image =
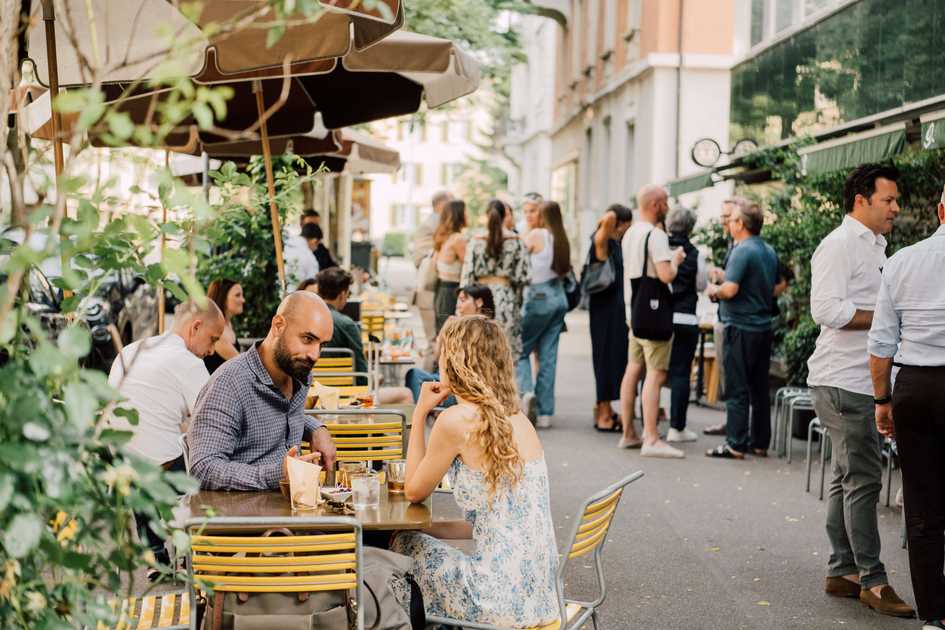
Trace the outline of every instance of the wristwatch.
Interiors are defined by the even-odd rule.
[[[874,405],[884,405],[889,403],[893,400],[891,395],[887,395],[881,398],[874,398]]]

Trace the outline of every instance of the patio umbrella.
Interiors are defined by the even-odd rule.
[[[257,116],[255,124],[242,128],[243,132],[258,128],[263,144],[280,283],[285,288],[280,236],[270,155],[266,146],[269,129],[266,120],[276,108],[288,105],[283,85],[275,104],[267,110],[266,99],[275,89],[275,85],[263,85],[259,77],[280,77],[310,70],[310,63],[319,69],[322,58],[330,60],[351,50],[363,50],[402,26],[404,17],[401,0],[382,0],[369,9],[359,0],[320,0],[326,11],[311,19],[291,14],[284,35],[273,46],[267,41],[269,30],[277,24],[267,17],[270,9],[262,0],[205,0],[195,26],[165,0],[66,0],[65,19],[57,21],[53,0],[44,0],[33,8],[34,18],[42,12],[45,30],[31,29],[28,48],[37,78],[56,95],[61,87],[88,85],[91,80],[88,59],[104,62],[104,72],[96,77],[102,84],[119,85],[130,82],[136,85],[156,69],[167,53],[166,33],[172,33],[176,55],[180,55],[185,73],[204,83],[243,81],[235,84],[244,104],[252,97]],[[57,175],[63,170],[61,121],[59,112],[51,112],[51,128]],[[305,121],[309,116],[296,117],[295,107],[288,107],[280,119],[282,124],[292,121],[295,125],[274,130],[284,133],[299,133],[311,130]],[[143,25],[164,24],[165,33],[148,35]],[[312,108],[304,99],[291,102],[296,107]],[[245,106],[231,109],[244,113],[253,109]],[[233,20],[236,28],[217,28]],[[57,41],[56,29],[63,29],[65,36]],[[152,109],[146,109],[145,120],[150,119]],[[213,34],[208,39],[199,26]],[[138,103],[152,105],[152,98]]]

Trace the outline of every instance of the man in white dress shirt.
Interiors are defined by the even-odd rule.
[[[821,241],[812,258],[811,314],[821,329],[813,355],[809,358],[808,384],[812,389],[816,413],[829,432],[833,444],[832,473],[827,502],[826,532],[831,545],[825,589],[829,596],[858,598],[883,614],[912,617],[913,609],[900,600],[888,583],[886,571],[880,559],[881,544],[877,518],[877,506],[882,484],[881,438],[874,425],[873,390],[868,366],[867,337],[886,259],[886,241],[883,235],[889,233],[899,212],[898,171],[892,167],[869,164],[856,168],[845,180],[843,203],[847,213],[840,225]]]
[[[133,432],[133,437],[125,447],[127,451],[171,471],[184,471],[183,455],[179,441],[183,426],[188,423],[198,394],[210,378],[202,359],[213,351],[214,345],[223,333],[225,322],[220,310],[211,299],[202,308],[192,301],[183,302],[175,309],[173,329],[168,333],[135,342],[125,347],[113,363],[109,376],[109,384],[117,389],[127,402],[123,404],[137,410],[139,421],[135,427],[118,416],[111,422],[114,428]],[[166,564],[169,560],[163,541],[153,531],[144,518],[139,516],[139,527],[146,538],[159,563]]]
[[[932,236],[896,253],[885,265],[869,337],[870,367],[875,395],[875,421],[880,434],[896,437],[901,464],[911,577],[919,615],[926,629],[945,629],[945,465],[945,278],[945,193],[944,189],[937,210],[940,226]],[[901,368],[892,389],[891,377],[894,359]]]

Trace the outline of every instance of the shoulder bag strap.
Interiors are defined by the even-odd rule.
[[[651,230],[647,235],[645,239],[644,251],[643,258],[643,266],[642,270],[641,277],[647,277],[648,250],[648,242],[653,230]]]

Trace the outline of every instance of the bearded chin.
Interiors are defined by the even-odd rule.
[[[275,348],[275,359],[277,364],[282,371],[299,381],[306,382],[313,367],[308,361],[295,361],[285,349],[280,338],[277,342]]]

